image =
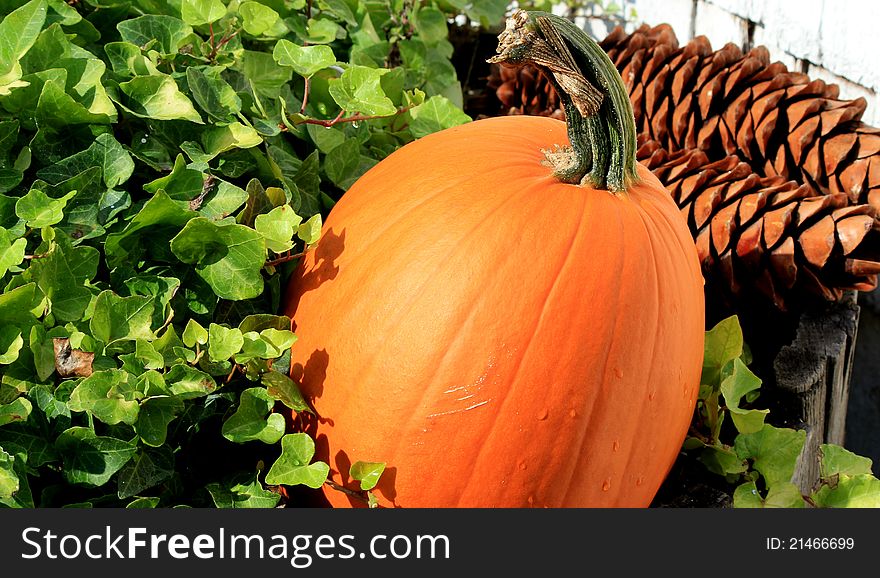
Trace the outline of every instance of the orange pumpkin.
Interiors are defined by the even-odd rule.
[[[319,416],[315,430],[319,459],[329,462],[335,483],[357,489],[347,472],[355,460],[387,463],[375,493],[382,505],[409,507],[647,506],[676,458],[692,416],[701,373],[704,321],[702,279],[693,240],[673,200],[649,170],[636,166],[638,181],[621,194],[557,180],[542,151],[568,142],[565,123],[542,117],[501,117],[477,121],[427,136],[398,150],[365,174],[329,213],[318,248],[304,258],[291,278],[285,304],[299,339],[292,349],[292,373]],[[345,493],[325,486],[325,494],[334,506],[363,505]]]

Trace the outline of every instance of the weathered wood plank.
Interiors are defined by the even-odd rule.
[[[793,427],[802,428],[807,432],[806,442],[793,480],[805,494],[813,489],[819,478],[819,445],[826,443],[844,445],[847,409],[859,316],[859,307],[856,302],[856,294],[852,291],[840,302],[806,312],[800,317],[794,340],[780,349],[773,362],[773,370],[780,406],[772,412]]]

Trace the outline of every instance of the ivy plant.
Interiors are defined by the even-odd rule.
[[[274,507],[289,499],[285,486],[319,487],[326,481],[329,465],[314,460],[314,442],[304,433],[290,433],[291,421],[311,411],[288,374],[289,350],[297,345],[289,318],[279,314],[285,280],[302,255],[320,245],[321,220],[350,185],[378,161],[409,141],[470,120],[461,110],[461,89],[452,63],[447,21],[463,10],[486,23],[504,16],[499,4],[395,0],[0,0],[0,504],[5,506]],[[362,473],[366,493],[381,471],[374,463]]]
[[[732,316],[721,321],[706,333],[701,386],[691,432],[684,444],[686,457],[698,459],[709,471],[724,477],[733,487],[733,507],[880,507],[880,481],[872,473],[872,463],[869,458],[858,456],[838,445],[824,444],[820,446],[820,479],[817,487],[805,496],[792,480],[806,440],[806,431],[773,426],[769,409],[754,408],[763,381],[748,368],[751,359],[737,316]]]

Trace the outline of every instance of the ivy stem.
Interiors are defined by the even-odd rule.
[[[327,127],[331,127],[341,123],[352,122],[357,122],[383,118],[395,117],[405,113],[413,107],[409,105],[397,109],[393,115],[368,115],[356,114],[346,117],[343,116],[345,111],[341,110],[335,118],[330,120],[314,119],[310,118],[304,119],[290,119],[294,125],[301,124],[312,124]]]
[[[568,125],[569,146],[544,151],[548,163],[554,167],[554,175],[561,181],[622,193],[638,180],[636,169],[636,130],[632,107],[627,91],[616,68],[602,48],[582,30],[568,20],[545,12],[517,10],[507,21],[505,30],[500,34],[497,52],[489,61],[515,67],[530,63],[542,70],[557,91],[563,103]]]
[[[344,493],[349,496],[357,499],[368,504],[368,500],[360,493],[354,490],[345,487],[327,478],[324,483],[328,486],[333,489]]]
[[[271,267],[300,258],[304,256],[309,252],[306,250],[301,252],[294,254],[289,253],[285,255],[275,259],[266,262],[264,267]]]

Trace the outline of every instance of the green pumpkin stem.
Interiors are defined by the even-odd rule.
[[[517,10],[507,21],[506,28],[499,36],[498,53],[488,61],[513,66],[533,64],[543,71],[559,94],[566,114],[570,146],[544,152],[554,168],[554,175],[564,182],[581,184],[614,192],[624,192],[639,179],[636,172],[636,132],[632,106],[626,89],[616,68],[602,48],[582,30],[566,19],[542,12]]]

